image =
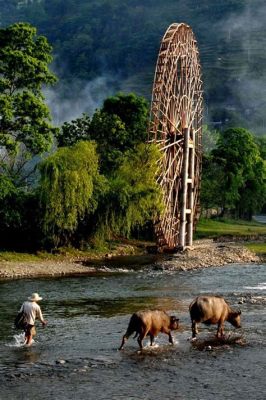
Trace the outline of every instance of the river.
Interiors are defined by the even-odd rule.
[[[215,400],[226,399],[265,399],[265,355],[266,287],[265,264],[253,265],[234,265],[190,271],[163,271],[143,266],[134,271],[114,273],[101,273],[90,276],[43,279],[25,279],[0,282],[0,313],[1,317],[0,334],[0,398],[9,400],[84,399],[150,399]],[[194,297],[205,292],[223,295],[233,305],[242,309],[242,329],[236,330],[226,322],[225,326],[226,340],[219,342],[215,339],[215,326],[208,327],[201,325],[197,343],[190,343],[191,332],[188,306]],[[130,337],[123,351],[117,351],[132,312],[147,308],[157,308],[164,309],[180,318],[181,330],[173,333],[175,344],[170,346],[166,335],[160,334],[152,348],[145,341],[145,348],[139,352],[137,341]],[[31,348],[21,346],[19,332],[15,331],[12,325],[14,317],[21,304],[32,292],[38,292],[43,298],[41,306],[48,323],[46,329],[37,323],[37,336]]]

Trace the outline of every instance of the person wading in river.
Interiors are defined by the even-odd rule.
[[[33,338],[36,334],[35,323],[35,319],[39,319],[43,326],[47,325],[47,320],[44,320],[40,306],[36,303],[41,300],[42,300],[42,296],[41,298],[38,293],[33,293],[28,299],[28,301],[25,301],[22,305],[20,311],[21,312],[23,311],[26,316],[26,324],[24,328],[25,336],[25,345],[31,346],[32,342],[33,342]]]

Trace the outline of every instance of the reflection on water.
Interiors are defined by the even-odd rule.
[[[129,314],[133,313],[137,310],[148,309],[146,308],[163,310],[167,309],[174,310],[179,310],[184,308],[183,303],[174,298],[166,297],[162,298],[154,297],[143,297],[133,297],[110,299],[105,299],[71,300],[72,301],[67,300],[59,301],[51,306],[52,310],[58,309],[62,310],[62,316],[66,318],[71,318],[86,315],[90,316],[91,315],[109,318],[118,315]]]
[[[138,255],[120,256],[116,256],[109,258],[104,259],[106,260],[98,259],[100,260],[84,261],[81,263],[84,265],[94,265],[115,269],[123,269],[138,270],[144,266],[150,266],[160,261],[166,260],[168,258],[164,255],[160,255],[156,254],[157,255]]]
[[[158,398],[177,399],[177,392],[180,399],[217,399],[246,398],[259,400],[264,398],[264,359],[266,314],[265,309],[265,265],[253,265],[241,266],[234,265],[221,268],[212,268],[190,272],[175,272],[166,273],[147,268],[128,273],[114,274],[103,273],[84,277],[7,281],[0,282],[0,312],[1,316],[0,335],[0,373],[1,395],[8,399],[27,399],[30,391],[32,398],[81,399],[95,398],[100,399]],[[188,311],[188,307],[193,298],[200,293],[223,294],[233,307],[241,307],[243,328],[236,331],[230,324],[225,325],[226,341],[216,341],[215,336],[216,326],[200,326],[199,340],[191,344],[191,324]],[[164,309],[180,318],[181,328],[173,333],[175,345],[169,345],[166,334],[159,334],[153,348],[148,347],[149,339],[145,341],[146,348],[139,352],[137,341],[130,337],[123,352],[117,351],[131,315],[135,311],[148,308]],[[35,342],[30,349],[20,345],[24,336],[13,328],[12,324],[20,304],[33,292],[38,292],[44,297],[41,306],[49,325],[44,329],[38,324]],[[23,385],[19,384],[17,380],[23,380]]]
[[[17,365],[20,365],[20,368],[23,367],[23,364],[31,364],[36,363],[40,360],[41,356],[41,354],[40,350],[37,350],[33,343],[32,348],[26,347],[21,348],[16,354],[17,356]]]

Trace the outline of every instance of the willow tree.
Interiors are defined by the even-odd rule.
[[[96,143],[88,141],[81,141],[70,147],[62,147],[40,164],[40,171],[41,175],[40,184],[40,197],[44,212],[43,223],[44,232],[56,247],[62,244],[67,244],[70,237],[75,231],[80,221],[89,213],[94,211],[97,205],[95,196],[95,192],[103,182],[103,178],[98,171],[98,156],[96,150]]]
[[[101,223],[101,233],[116,234],[129,237],[133,230],[139,227],[143,227],[146,223],[155,220],[162,211],[162,195],[160,186],[156,182],[157,165],[160,153],[157,147],[153,145],[141,143],[125,153],[124,157],[121,164],[109,181],[109,190],[106,197],[105,205],[102,206],[102,214],[100,215]]]

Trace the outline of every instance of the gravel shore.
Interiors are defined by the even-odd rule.
[[[235,263],[239,264],[254,263],[259,263],[264,261],[258,256],[239,243],[227,242],[226,243],[216,242],[207,239],[205,240],[199,240],[194,242],[193,247],[182,252],[174,254],[171,259],[163,263],[163,269],[172,269],[193,270],[202,268],[223,266],[229,264]]]
[[[239,243],[217,243],[211,240],[200,240],[194,242],[193,247],[184,251],[172,255],[155,267],[162,269],[169,270],[189,270],[209,267],[212,266],[221,266],[233,263],[257,263],[262,262],[260,258]],[[23,261],[18,262],[0,261],[0,279],[10,279],[42,277],[52,277],[78,275],[88,275],[96,272],[101,268],[98,263],[94,265],[92,259],[89,265],[85,265],[88,260],[73,259],[73,260],[58,261],[54,260],[34,261],[27,262]],[[112,254],[108,254],[108,258],[112,257]]]

